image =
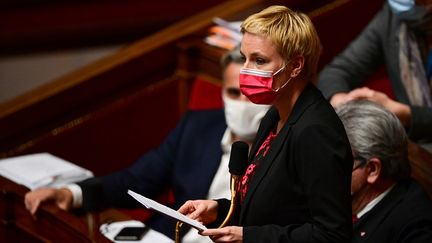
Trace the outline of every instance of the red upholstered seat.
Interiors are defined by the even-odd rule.
[[[213,109],[219,109],[223,107],[223,102],[221,96],[221,84],[209,81],[198,77],[194,82],[192,86],[188,106],[188,108],[192,110]]]
[[[366,86],[374,90],[376,90],[385,93],[390,98],[394,100],[395,100],[395,96],[392,88],[386,71],[384,67],[382,67],[375,73],[365,82],[365,86]]]

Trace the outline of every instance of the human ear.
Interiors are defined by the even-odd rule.
[[[291,78],[295,78],[296,77],[300,74],[303,69],[304,65],[304,57],[302,56],[295,56],[291,61],[292,69],[291,74]]]
[[[367,172],[368,174],[367,179],[368,183],[372,184],[376,182],[377,181],[379,177],[381,172],[382,166],[380,159],[376,158],[371,158],[367,163]]]

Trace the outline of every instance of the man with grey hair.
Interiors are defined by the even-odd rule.
[[[353,219],[354,235],[352,242],[377,242],[381,243],[408,242],[432,242],[432,202],[421,186],[410,177],[410,166],[407,154],[407,136],[403,126],[395,115],[378,104],[365,100],[349,101],[336,110],[345,127],[352,149],[354,159],[351,184]]]

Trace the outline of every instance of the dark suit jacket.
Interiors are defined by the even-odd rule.
[[[248,190],[237,219],[239,225],[244,226],[243,235],[245,243],[252,242],[320,242],[345,243],[351,241],[352,231],[350,186],[352,165],[353,161],[350,146],[343,125],[330,105],[313,85],[309,83],[298,99],[287,122],[272,143],[266,157],[262,160],[250,182]],[[273,107],[263,119],[258,132],[257,138],[250,155],[254,155],[271,130],[275,127],[279,119],[278,111]],[[220,214],[224,215],[230,202],[225,200],[219,200]]]
[[[386,3],[383,8],[372,20],[357,38],[339,55],[328,65],[323,69],[318,80],[318,87],[323,93],[326,98],[330,98],[334,94],[340,92],[348,92],[355,88],[363,86],[364,81],[374,72],[380,67],[385,64],[392,88],[398,101],[405,104],[410,105],[412,114],[411,124],[408,130],[408,134],[411,139],[418,141],[421,139],[431,141],[432,139],[432,109],[428,107],[421,107],[411,105],[404,87],[400,73],[399,62],[399,50],[398,29],[400,24],[400,20],[394,16],[391,10]]]
[[[421,243],[432,242],[432,202],[420,186],[412,180],[408,180],[397,184],[374,208],[359,219],[354,225],[354,237],[352,242],[395,243]]]
[[[163,143],[156,149],[145,154],[129,168],[106,176],[93,178],[79,183],[83,191],[83,207],[87,210],[97,210],[107,207],[129,208],[134,207],[144,207],[127,194],[127,190],[130,189],[153,199],[169,188],[173,190],[175,202],[171,207],[177,209],[188,199],[201,199],[206,197],[213,178],[219,166],[222,154],[221,142],[226,126],[223,110],[189,111]],[[175,221],[160,214],[156,214],[147,224],[152,228],[174,239]]]

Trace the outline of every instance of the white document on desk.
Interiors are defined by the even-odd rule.
[[[128,194],[130,195],[142,204],[147,208],[150,208],[155,210],[161,213],[178,220],[189,225],[194,228],[195,228],[199,231],[206,230],[207,228],[203,225],[197,221],[190,218],[174,210],[155,201],[145,197],[141,195],[130,190],[128,190]]]
[[[0,161],[0,175],[9,179],[17,183],[25,186],[32,190],[41,187],[59,187],[71,183],[83,180],[92,177],[93,173],[88,170],[63,159],[48,153],[39,153],[35,154],[32,154],[2,159]]]

